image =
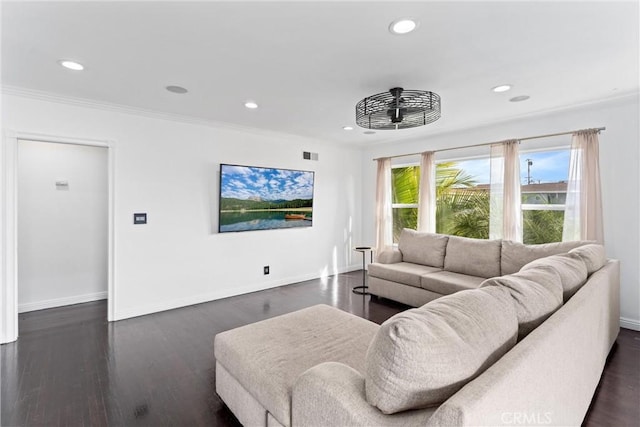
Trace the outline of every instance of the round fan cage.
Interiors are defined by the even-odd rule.
[[[388,91],[367,97],[356,104],[356,123],[361,127],[369,129],[400,129],[416,127],[431,123],[439,119],[441,115],[441,100],[439,95],[430,91],[408,90],[401,88],[393,88]]]

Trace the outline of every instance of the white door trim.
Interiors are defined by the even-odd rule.
[[[18,337],[18,286],[17,267],[18,263],[17,240],[17,220],[18,198],[17,180],[18,164],[17,160],[18,140],[29,140],[45,142],[104,147],[108,148],[108,285],[108,320],[113,321],[115,316],[114,247],[114,207],[115,163],[115,142],[111,140],[103,140],[87,138],[67,137],[37,133],[9,130],[4,133],[4,141],[0,155],[4,173],[0,178],[0,186],[2,190],[2,212],[0,217],[2,221],[0,233],[2,237],[1,259],[2,273],[2,286],[0,290],[0,344],[15,341]]]

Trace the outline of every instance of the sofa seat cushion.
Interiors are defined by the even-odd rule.
[[[399,238],[398,248],[402,254],[402,261],[442,268],[444,265],[445,253],[448,240],[448,236],[434,233],[418,232],[407,228],[403,229]]]
[[[515,302],[518,321],[518,340],[521,340],[562,306],[563,300],[562,296],[563,290],[560,276],[554,270],[540,267],[534,267],[514,274],[488,279],[481,284],[481,288],[492,286],[504,287],[508,289]]]
[[[459,291],[478,288],[485,278],[481,277],[465,275],[447,271],[441,271],[421,276],[421,288],[444,295],[452,294]]]
[[[371,276],[420,288],[421,286],[421,276],[425,274],[441,271],[439,268],[405,262],[399,262],[401,263],[389,264],[372,263],[369,266],[368,274]]]
[[[565,302],[574,295],[587,280],[587,267],[580,257],[575,254],[569,253],[550,256],[538,259],[531,262],[522,267],[521,271],[525,271],[534,268],[551,269],[559,274],[563,290],[563,302]]]
[[[318,364],[331,361],[343,363],[364,374],[365,353],[379,326],[374,323],[326,305],[318,305],[301,310],[248,325],[218,334],[215,338],[214,353],[216,360],[270,413],[284,426],[290,425],[292,387],[298,376],[308,369]]]
[[[450,236],[447,244],[444,269],[448,271],[474,276],[488,278],[500,275],[501,240],[493,240],[477,239],[455,236]]]
[[[478,289],[460,292],[437,299],[419,308],[408,310],[395,315],[382,324],[370,345],[366,358],[365,391],[367,401],[386,414],[439,405],[494,363],[515,344],[517,332],[517,318],[513,301],[506,288]]]
[[[597,244],[589,244],[571,250],[569,253],[576,255],[582,259],[587,268],[587,272],[589,275],[602,268],[606,264],[607,260],[604,246]]]
[[[527,245],[517,242],[505,240],[502,242],[501,259],[501,275],[506,275],[516,273],[525,265],[537,259],[549,256],[568,252],[572,249],[591,243],[591,241],[573,241],[531,245]]]

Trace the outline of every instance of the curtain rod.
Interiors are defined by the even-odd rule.
[[[606,130],[606,127],[601,127],[597,128],[593,128],[578,130],[549,134],[527,137],[515,139],[520,142],[527,140],[537,139],[565,135],[583,131],[596,131],[598,132]],[[499,141],[476,144],[471,145],[447,148],[436,150],[430,150],[436,152],[441,152],[461,149],[484,146],[496,144],[505,141]],[[375,158],[373,160],[374,162],[383,158],[394,158],[411,156],[420,154],[423,152],[416,152],[418,153],[413,153],[391,156]],[[429,149],[424,151],[430,151]]]

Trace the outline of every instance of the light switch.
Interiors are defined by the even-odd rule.
[[[56,189],[59,190],[69,190],[69,184],[67,180],[56,180],[55,183]]]
[[[134,223],[135,225],[142,224],[146,224],[147,222],[147,213],[134,213]]]

